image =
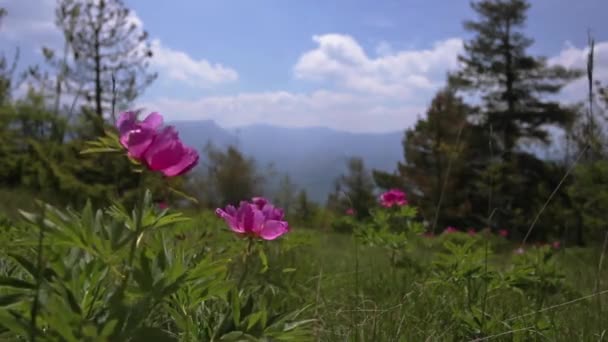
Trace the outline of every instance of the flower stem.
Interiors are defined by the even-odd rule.
[[[249,266],[249,256],[251,253],[253,246],[254,241],[252,238],[248,238],[248,241],[243,260],[243,270],[240,277],[237,285],[237,289],[241,289],[241,288],[246,277],[248,272]]]

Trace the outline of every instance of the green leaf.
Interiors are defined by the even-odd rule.
[[[295,272],[296,270],[296,268],[286,268],[281,271],[284,273],[288,273]]]
[[[169,187],[169,191],[174,193],[179,196],[192,202],[195,204],[197,204],[199,203],[197,199],[178,190],[171,187]]]
[[[245,336],[245,333],[241,331],[232,331],[228,333],[221,336],[220,341],[240,341],[243,339],[241,338]]]
[[[240,304],[240,299],[238,291],[238,289],[234,289],[232,292],[231,301],[232,301],[233,321],[235,326],[239,326],[240,324],[240,313],[241,309]]]
[[[261,320],[261,319],[265,314],[264,310],[251,315],[248,317],[248,321],[247,330],[250,330],[257,322]]]
[[[157,342],[175,342],[179,340],[168,332],[159,328],[149,327],[145,327],[137,330],[130,341],[135,342],[148,342],[152,341]]]
[[[265,273],[268,269],[269,268],[268,261],[267,257],[262,247],[259,250],[259,254],[260,260],[262,263],[263,268],[262,269],[260,272],[261,274]]]
[[[10,258],[11,257],[21,266],[33,277],[36,278],[37,274],[37,269],[35,265],[31,262],[22,256],[17,254],[9,253]]]
[[[0,276],[0,287],[10,287],[20,289],[34,289],[35,285],[26,281],[12,277]]]
[[[19,313],[0,309],[0,326],[7,329],[15,334],[21,335],[25,336],[29,334],[30,330],[29,322],[23,317]]]
[[[90,147],[92,148],[87,148],[81,151],[80,150],[80,154],[85,155],[85,154],[104,153],[120,152],[122,150],[117,148],[109,147]]]
[[[2,295],[0,297],[0,307],[5,307],[13,305],[18,303],[22,301],[20,300],[25,297],[25,295],[21,293],[12,293],[14,294],[10,294]]]
[[[295,329],[300,326],[310,324],[316,321],[316,319],[306,319],[308,320],[303,320],[295,322],[287,323],[285,325],[283,331],[290,331]]]

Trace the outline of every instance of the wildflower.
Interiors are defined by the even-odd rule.
[[[498,234],[502,237],[507,238],[509,234],[508,230],[504,229],[500,229],[498,232]]]
[[[345,211],[346,215],[352,216],[356,213],[355,212],[353,208],[349,208]]]
[[[469,228],[467,231],[468,235],[473,236],[475,236],[477,232],[476,231],[474,228]]]
[[[515,250],[515,254],[520,255],[524,254],[525,253],[525,249],[524,251],[523,247],[519,247],[519,248]]]
[[[157,205],[159,209],[163,210],[168,208],[169,207],[167,203],[163,201],[160,202],[159,201]]]
[[[459,232],[458,231],[458,229],[454,227],[450,226],[449,226],[443,231],[448,234],[453,233]]]
[[[257,237],[267,240],[274,240],[289,231],[289,226],[287,222],[283,220],[284,214],[282,209],[278,208],[267,202],[260,208],[260,201],[256,201],[254,197],[254,203],[242,201],[238,208],[228,205],[224,210],[220,208],[216,209],[216,214],[225,221],[232,231],[242,235]]]
[[[380,196],[380,204],[384,207],[389,208],[395,205],[399,206],[403,206],[408,204],[405,193],[402,190],[394,188],[384,193]]]
[[[160,130],[163,120],[162,116],[157,113],[151,113],[142,121],[138,121],[134,112],[125,112],[120,115],[117,124],[120,136],[120,142],[127,150],[129,156],[145,164],[150,170],[159,171],[168,177],[172,177],[181,175],[193,168],[198,162],[199,156],[195,149],[185,146],[179,138],[178,134],[173,126],[168,126]]]
[[[117,126],[120,134],[120,142],[128,151],[129,156],[135,159],[141,159],[144,153],[152,143],[156,135],[158,130],[163,123],[163,119],[161,115],[157,113],[151,113],[142,121],[137,121],[137,114],[134,112],[123,112],[120,116],[117,122]]]
[[[556,249],[560,249],[561,245],[560,241],[554,241],[552,244],[552,248]]]

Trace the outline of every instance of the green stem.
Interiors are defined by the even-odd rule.
[[[32,304],[31,313],[30,330],[30,340],[33,342],[36,340],[37,322],[37,317],[39,309],[40,304],[39,299],[39,294],[42,283],[43,271],[43,253],[42,255],[44,236],[44,221],[43,223],[44,212],[39,221],[39,232],[37,250],[37,265],[36,284],[34,300]]]
[[[248,241],[245,253],[243,260],[243,270],[240,277],[237,285],[237,289],[241,289],[245,279],[248,273],[249,267],[249,256],[253,247],[254,240],[252,238],[248,238]]]
[[[139,181],[139,193],[137,206],[136,211],[136,215],[135,230],[132,239],[127,263],[125,266],[123,282],[121,287],[124,291],[130,278],[132,268],[138,239],[141,234],[143,229],[142,225],[142,221],[145,201],[145,193],[144,178],[142,174]]]

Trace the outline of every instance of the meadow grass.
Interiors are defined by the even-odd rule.
[[[452,237],[439,237],[431,242],[416,246],[413,255],[415,265],[393,266],[383,248],[362,246],[350,235],[296,228],[285,240],[294,239],[308,240],[308,244],[295,248],[287,258],[276,258],[275,270],[288,267],[295,268],[294,285],[300,294],[300,301],[295,302],[294,307],[312,301],[314,315],[319,321],[315,334],[317,341],[447,341],[476,340],[462,335],[462,321],[453,311],[460,306],[465,312],[467,304],[461,300],[467,286],[458,287],[434,285],[442,281],[435,273],[434,259],[441,250],[441,242]],[[486,314],[493,323],[478,340],[509,341],[598,341],[606,338],[605,331],[608,327],[608,316],[598,311],[598,298],[604,308],[608,305],[607,287],[608,281],[607,266],[603,265],[600,275],[603,288],[596,295],[597,267],[601,251],[597,248],[566,248],[558,251],[552,256],[562,280],[558,290],[546,289],[543,302],[538,305],[520,290],[506,289],[493,293],[491,298],[487,298]],[[488,256],[488,262],[504,272],[497,277],[506,277],[508,270],[514,268],[514,251],[519,245],[495,239],[490,242],[501,251]],[[533,247],[525,253],[533,253]]]

